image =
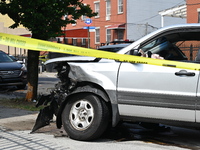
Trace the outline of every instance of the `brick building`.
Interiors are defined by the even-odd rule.
[[[13,23],[13,21],[6,15],[1,15],[0,13],[0,32],[5,33],[16,35],[22,35],[27,36],[25,35],[30,35],[30,31],[26,30],[23,26],[19,26],[18,28],[14,29],[9,28]],[[26,56],[27,54],[27,50],[25,49],[18,48],[14,47],[10,47],[5,45],[1,45],[0,43],[0,50],[1,50],[9,54],[16,56],[21,55]]]
[[[58,37],[62,43],[71,44],[77,46],[96,48],[102,45],[112,41],[122,41],[127,40],[134,41],[151,32],[161,27],[161,18],[159,14],[159,11],[181,5],[186,3],[182,0],[167,0],[169,1],[163,0],[147,0],[140,0],[140,3],[138,3],[138,0],[83,0],[83,3],[89,4],[94,12],[98,12],[98,16],[91,18],[92,22],[90,26],[95,27],[88,35],[87,29],[82,29],[86,26],[85,21],[86,17],[84,15],[80,20],[76,20],[77,24],[68,25],[62,30],[66,33],[65,37]],[[179,18],[165,17],[165,26],[180,23],[186,23],[186,18]],[[88,43],[88,39],[90,39],[89,45]]]
[[[200,0],[187,0],[187,23],[200,23]]]
[[[65,30],[66,36],[65,38],[67,39],[66,43],[79,46],[96,48],[101,45],[105,44],[108,42],[116,40],[122,40],[126,39],[127,36],[125,30],[125,25],[127,21],[126,18],[126,4],[126,0],[113,0],[115,1],[107,0],[83,0],[83,3],[88,4],[89,4],[94,12],[98,12],[98,15],[92,18],[91,17],[92,22],[90,26],[92,28],[94,27],[95,29],[90,29],[89,33],[87,29],[82,29],[88,25],[85,22],[85,20],[88,17],[82,16],[80,20],[77,20],[77,23],[68,25],[66,26],[68,27],[62,29]],[[61,37],[60,40],[63,41],[64,37]],[[90,39],[90,42],[88,46],[88,43],[88,39]]]
[[[138,4],[138,0],[83,0],[83,3],[90,5],[94,12],[98,12],[98,16],[91,18],[92,22],[90,26],[96,29],[91,29],[89,33],[87,29],[83,29],[86,25],[85,21],[86,17],[82,16],[79,20],[76,20],[77,24],[70,24],[63,28],[62,29],[65,34],[65,36],[58,37],[54,42],[59,42],[77,46],[96,48],[109,42],[114,41],[122,41],[127,40],[134,41],[143,36],[161,27],[161,18],[158,11],[160,11],[180,5],[186,3],[182,0],[141,0]],[[8,33],[18,35],[25,35],[30,33],[23,28],[13,29],[9,29],[7,25],[11,25],[10,20],[5,22],[5,18],[0,17],[0,32]],[[23,54],[24,55],[26,51],[18,48],[14,48],[0,45],[1,49],[2,49],[15,55]],[[187,22],[183,19],[179,18],[165,17],[165,26],[173,24],[182,23]]]

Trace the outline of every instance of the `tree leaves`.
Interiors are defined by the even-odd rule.
[[[62,34],[61,27],[65,27],[67,24],[74,23],[76,19],[79,19],[82,15],[90,17],[97,15],[91,9],[89,5],[85,5],[79,0],[0,0],[0,13],[4,15],[8,15],[14,22],[14,24],[10,25],[10,28],[16,28],[20,25],[22,25],[30,31],[32,32],[32,37],[38,39],[47,40],[50,38],[58,36]],[[26,99],[27,101],[35,99],[37,96],[38,72],[38,65],[39,51],[33,51],[29,50],[28,53],[28,87]],[[65,19],[61,19],[66,15],[70,16]]]
[[[88,5],[83,4],[82,1],[78,0],[28,0],[30,1],[24,0],[1,0],[0,3],[0,13],[4,15],[7,14],[14,22],[14,24],[10,25],[10,28],[16,28],[20,25],[22,25],[29,30],[38,35],[37,39],[42,39],[46,40],[52,37],[55,37],[62,33],[61,27],[63,27],[71,23],[75,23],[75,20],[79,19],[82,15],[90,17],[92,17],[96,15],[91,9],[92,8]],[[62,17],[67,14],[70,17],[65,20],[63,20]]]

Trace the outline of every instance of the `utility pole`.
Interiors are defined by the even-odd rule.
[[[88,25],[87,29],[88,27],[87,31],[88,29],[88,48],[90,48],[90,27]]]
[[[148,23],[146,23],[145,26],[145,35],[147,35],[148,31]]]
[[[88,35],[88,48],[90,48],[90,28],[92,21],[90,18],[87,18],[85,21],[86,27],[87,25]]]

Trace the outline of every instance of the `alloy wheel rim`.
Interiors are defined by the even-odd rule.
[[[75,129],[78,130],[85,130],[91,125],[94,118],[94,109],[92,105],[92,104],[85,100],[81,100],[77,102],[71,107],[71,108],[69,116],[70,122]]]

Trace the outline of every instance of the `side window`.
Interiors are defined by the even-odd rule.
[[[150,38],[140,45],[138,49],[133,49],[130,51],[125,54],[127,54],[153,58],[180,61],[191,62],[196,63],[200,63],[200,33],[199,29],[197,30],[192,29],[190,30],[180,30],[180,29],[172,32],[168,34],[166,32],[164,36],[163,36],[152,38]],[[152,57],[153,55],[156,56],[160,56],[158,57]]]
[[[144,54],[148,54],[148,57],[151,57],[151,55],[155,54],[159,55],[162,59],[171,60],[187,60],[187,58],[183,52],[176,46],[176,43],[170,42],[166,37],[162,37],[154,40],[142,47],[140,47],[140,49]]]

